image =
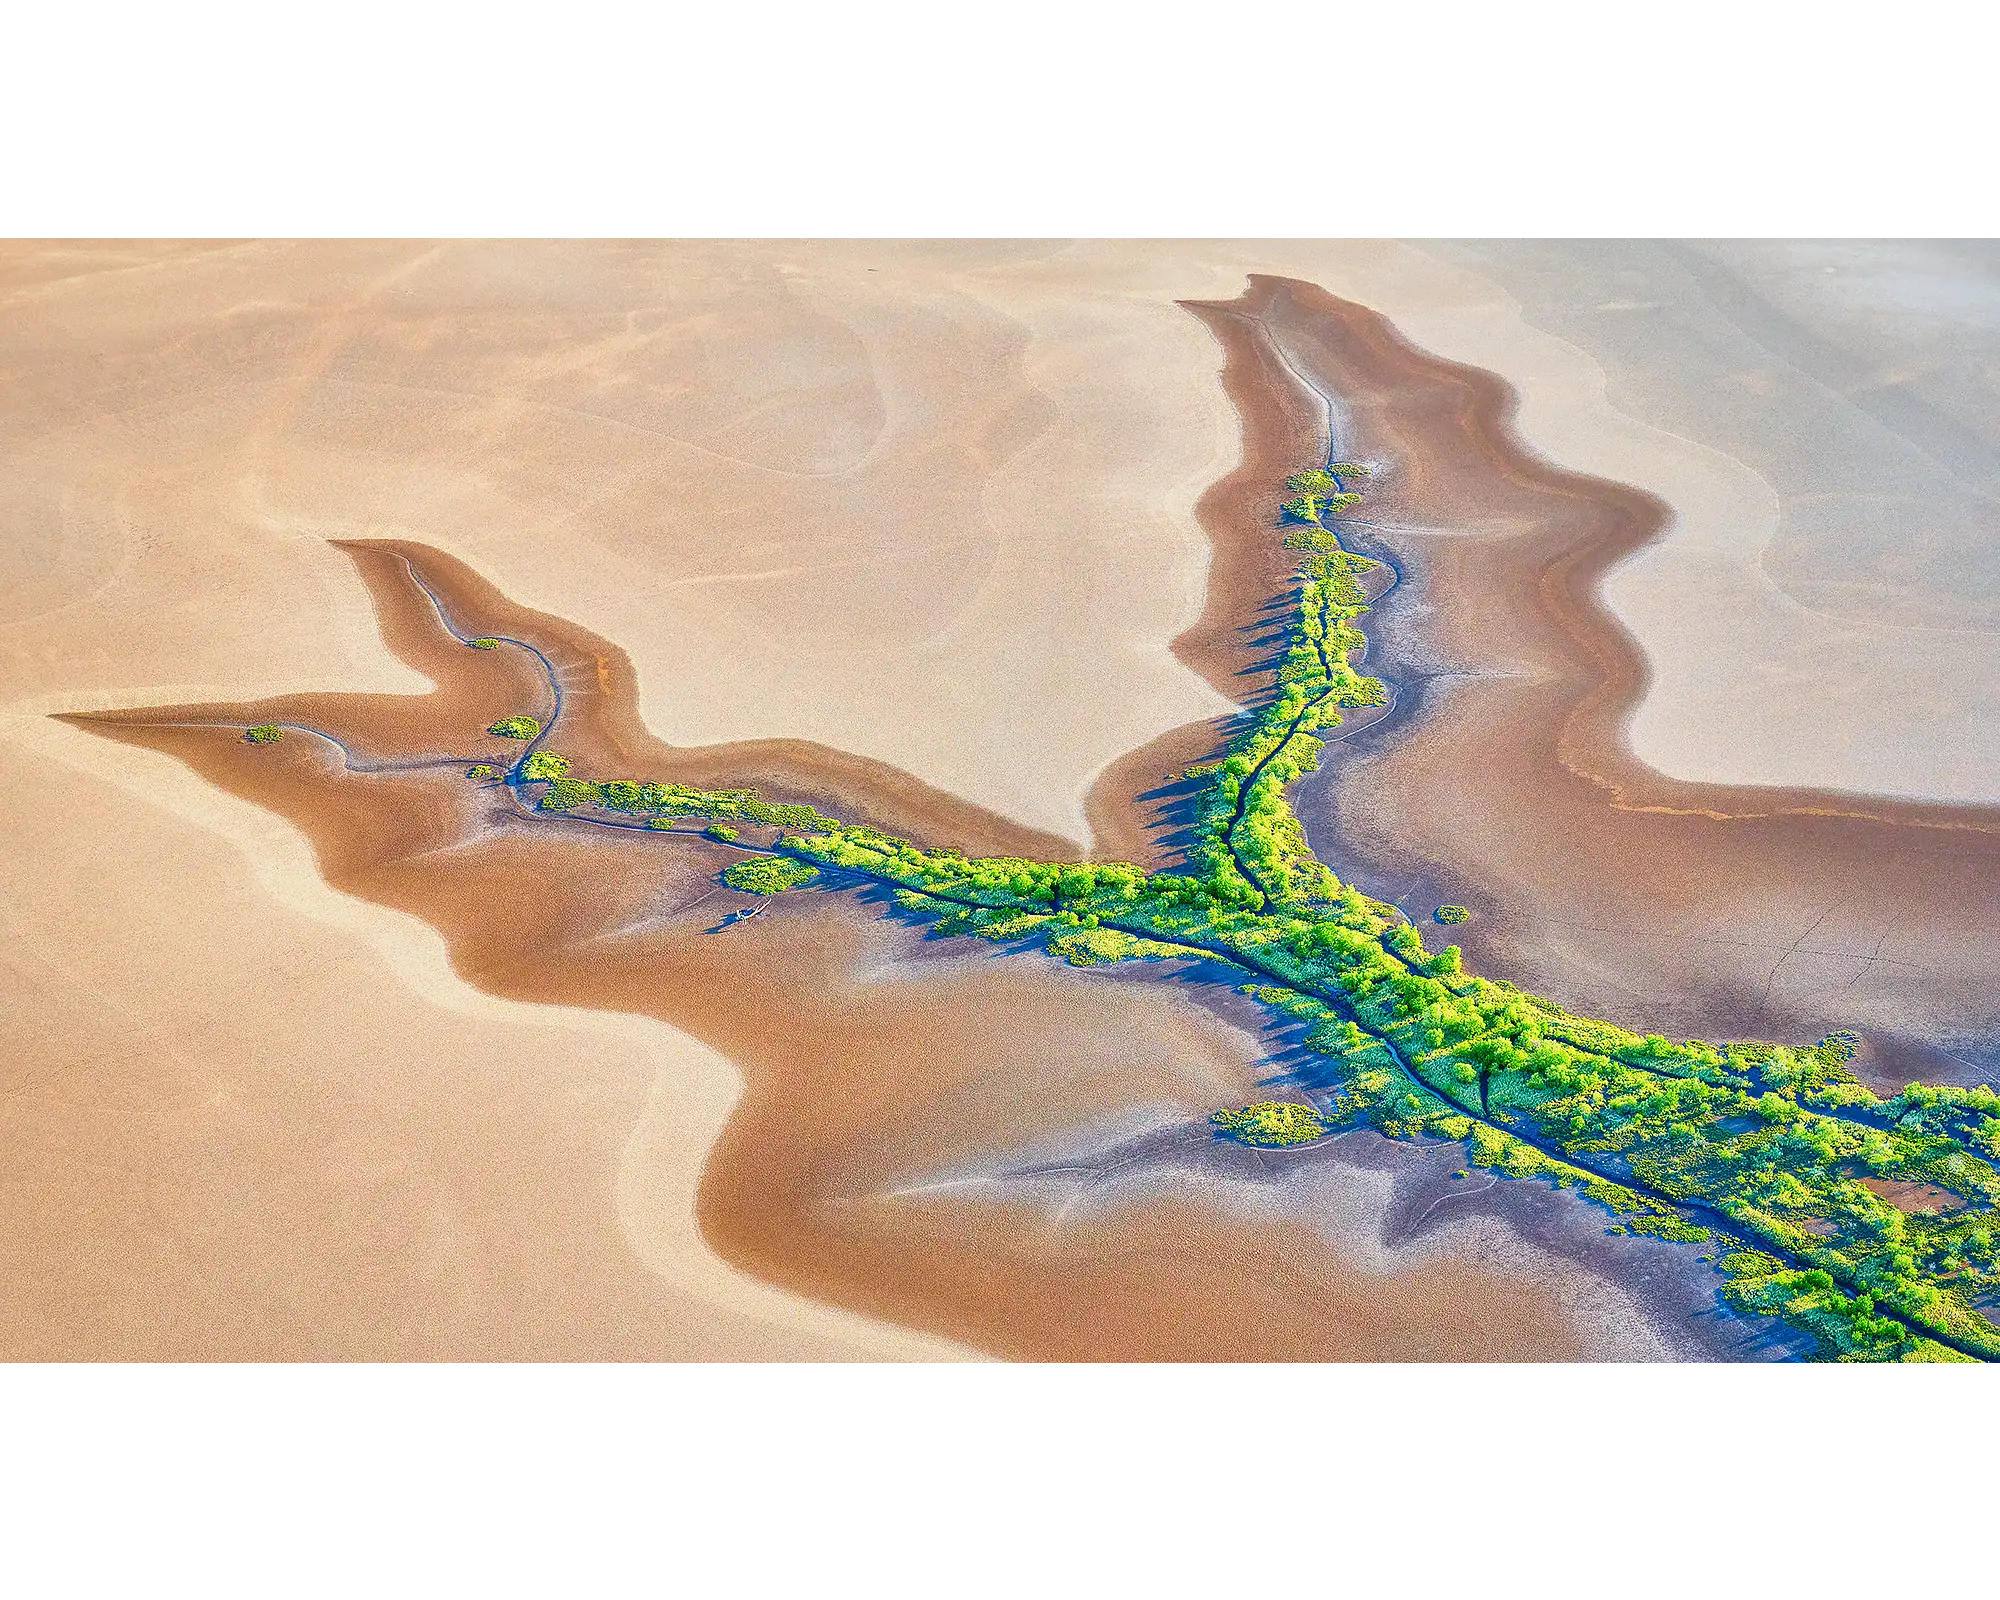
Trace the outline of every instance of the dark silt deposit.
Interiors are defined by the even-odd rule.
[[[1341,1132],[1307,1146],[1263,1150],[1218,1137],[1209,1124],[1180,1122],[1138,1131],[1085,1129],[1042,1148],[934,1180],[941,1188],[1035,1201],[1054,1215],[1116,1211],[1167,1194],[1197,1194],[1227,1213],[1299,1224],[1324,1237],[1351,1272],[1390,1272],[1441,1256],[1536,1285],[1583,1336],[1573,1359],[1789,1360],[1811,1354],[1811,1338],[1770,1319],[1738,1313],[1721,1303],[1715,1244],[1671,1242],[1623,1233],[1600,1205],[1544,1179],[1510,1180],[1467,1166],[1462,1145],[1430,1139],[1394,1141],[1365,1128]],[[1215,964],[1173,963],[1102,969],[1082,976],[1099,983],[1178,982],[1191,1000],[1261,1043],[1257,1093],[1275,1098],[1313,1100],[1326,1062],[1303,1047],[1304,1025],[1277,1016],[1231,985],[1237,975]]]
[[[1743,1316],[1720,1304],[1712,1246],[1608,1234],[1604,1209],[1542,1180],[1512,1181],[1463,1167],[1462,1147],[1433,1140],[1396,1141],[1359,1129],[1291,1150],[1259,1150],[1218,1138],[1205,1126],[1183,1124],[1101,1144],[1035,1153],[1018,1164],[952,1174],[925,1188],[1035,1205],[1055,1222],[1074,1223],[1093,1212],[1109,1218],[1170,1196],[1191,1196],[1254,1225],[1297,1224],[1329,1240],[1353,1279],[1402,1272],[1427,1260],[1450,1260],[1531,1285],[1562,1312],[1584,1341],[1575,1352],[1547,1351],[1550,1359],[1752,1361],[1796,1359],[1812,1353],[1811,1337],[1764,1318]],[[1411,1353],[1448,1359],[1447,1349]]]

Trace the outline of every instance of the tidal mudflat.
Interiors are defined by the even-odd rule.
[[[1075,845],[1023,817],[1063,815],[1006,797],[992,810],[879,759],[792,737],[670,747],[640,721],[641,674],[607,641],[551,614],[514,605],[472,571],[417,541],[349,543],[393,651],[441,691],[363,700],[344,692],[200,701],[92,725],[161,748],[307,828],[331,881],[441,927],[460,975],[497,994],[670,1019],[741,1069],[749,1085],[706,1166],[699,1209],[704,1234],[733,1262],[817,1298],[1007,1354],[1739,1355],[1791,1348],[1756,1322],[1715,1313],[1711,1275],[1687,1245],[1604,1236],[1603,1214],[1572,1196],[1429,1173],[1441,1156],[1352,1136],[1280,1157],[1215,1142],[1202,1113],[1285,1082],[1290,1047],[1181,987],[1053,970],[1021,957],[947,955],[886,908],[853,926],[835,898],[806,894],[705,926],[729,840],[633,840],[589,831],[557,844],[560,818],[523,816],[461,773],[509,754],[476,730],[534,686],[524,656],[470,653],[443,620],[533,637],[561,686],[565,751],[583,773],[623,773],[710,789],[736,784],[971,854],[1074,860]],[[1375,755],[1413,744],[1451,693],[1436,665],[1456,616],[1509,591],[1496,569],[1451,592],[1437,545],[1573,520],[1574,545],[1536,548],[1512,573],[1545,604],[1511,609],[1522,676],[1554,678],[1608,716],[1595,767],[1567,769],[1627,811],[1644,769],[1618,772],[1616,651],[1532,649],[1589,611],[1601,556],[1642,543],[1660,523],[1657,501],[1493,446],[1497,379],[1460,369],[1369,370],[1364,312],[1298,284],[1260,278],[1240,301],[1193,304],[1175,315],[1206,332],[1243,431],[1243,458],[1210,486],[1197,509],[1213,546],[1206,603],[1172,651],[1224,699],[1258,702],[1274,693],[1293,558],[1272,534],[1285,470],[1339,449],[1377,462],[1381,492],[1351,537],[1393,561],[1397,582],[1371,623],[1370,666],[1393,680],[1394,702],[1352,713],[1321,789],[1347,784]],[[1240,718],[1203,716],[1102,767],[1086,802],[1097,858],[1170,866],[1188,846],[1181,769],[1235,734]],[[1606,1004],[1599,990],[1481,947],[1505,922],[1466,877],[1464,943],[1474,965],[1635,1025],[1768,1035],[1787,1022],[1773,968],[1757,1012]],[[1422,906],[1386,868],[1434,870],[1419,847],[1374,850],[1365,816],[1308,817],[1321,852],[1370,892]],[[1872,1034],[1858,1066],[1881,1071],[1948,1034],[1930,1014]],[[630,1145],[618,1189],[627,1235],[659,1234],[670,1203],[648,1220]],[[1397,817],[1443,803],[1446,771],[1418,798],[1390,789]],[[236,738],[247,715],[290,729],[270,748]],[[1790,870],[1782,851],[1757,843],[1744,871]],[[1569,757],[1590,717],[1571,713],[1551,742]],[[656,1092],[642,1120],[658,1142],[674,1112]],[[1480,770],[1503,789],[1540,781],[1492,762]],[[656,846],[682,850],[697,866],[663,872]],[[607,886],[595,899],[549,883],[580,878]],[[1591,975],[1626,971],[1630,957],[1611,949]],[[987,771],[1006,769],[1004,739],[983,746]],[[1808,929],[1785,961],[1821,958]],[[1476,831],[1470,807],[1446,831]]]
[[[336,694],[93,716],[91,730],[160,750],[304,827],[333,886],[416,914],[443,933],[457,973],[499,996],[661,1017],[739,1063],[748,1087],[708,1160],[698,1208],[705,1236],[728,1259],[782,1286],[1000,1353],[1038,1356],[1530,1358],[1667,1350],[1603,1308],[1622,1301],[1560,1251],[1479,1234],[1384,1251],[1376,1243],[1389,1198],[1378,1183],[1270,1229],[1198,1186],[1138,1187],[1053,1225],[1034,1193],[995,1192],[973,1205],[939,1187],[939,1173],[1139,1117],[1209,1143],[1207,1110],[1254,1095],[1271,1070],[1270,1041],[1170,984],[1109,980],[1022,956],[955,953],[881,910],[859,916],[844,896],[793,896],[744,921],[745,898],[715,885],[725,844],[523,818],[465,774],[467,762],[508,758],[478,720],[524,690],[508,652],[466,649],[472,632],[534,640],[562,686],[566,749],[663,775],[754,775],[767,796],[830,795],[882,824],[924,829],[985,852],[1038,845],[1035,836],[873,765],[799,749],[673,750],[640,730],[623,654],[575,628],[512,606],[458,564],[412,546],[357,546],[349,552],[368,575],[391,647],[439,686],[402,704]],[[244,724],[288,729],[272,746],[245,741]]]
[[[1525,450],[1511,428],[1513,395],[1497,378],[1420,353],[1377,314],[1304,288],[1266,285],[1289,355],[1343,400],[1345,449],[1393,462],[1357,543],[1395,559],[1403,584],[1371,629],[1378,668],[1403,687],[1395,713],[1350,740],[1343,760],[1306,784],[1307,815],[1319,817],[1331,859],[1355,863],[1372,889],[1415,908],[1460,902],[1476,913],[1453,934],[1481,966],[1600,1014],[1708,1036],[1801,1035],[1849,1026],[1862,1032],[1879,1080],[1977,1081],[1992,1069],[2000,1015],[2000,815],[1990,808],[1903,803],[1821,791],[1679,783],[1634,758],[1622,732],[1647,681],[1646,660],[1597,597],[1602,575],[1660,531],[1668,508],[1638,490],[1565,471]]]

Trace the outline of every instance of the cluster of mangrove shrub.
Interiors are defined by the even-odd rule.
[[[476,780],[486,780],[497,779],[503,776],[502,769],[489,764],[480,763],[467,767],[466,778]]]
[[[1287,518],[1303,524],[1321,525],[1325,517],[1346,510],[1359,503],[1362,495],[1346,490],[1344,478],[1366,476],[1366,467],[1353,463],[1339,463],[1327,468],[1313,469],[1293,475],[1287,480],[1287,487],[1294,495],[1281,507]]]
[[[1437,906],[1433,914],[1437,923],[1447,925],[1461,923],[1469,919],[1470,913],[1466,907],[1454,904],[1446,904]]]
[[[756,789],[703,790],[683,785],[618,779],[590,785],[587,797],[578,792],[573,804],[588,804],[623,815],[659,820],[687,817],[722,819],[772,827],[809,827],[833,824],[811,805],[764,802]],[[523,764],[523,777],[530,781],[550,781],[569,772],[569,762],[558,756],[546,759],[542,751]]]
[[[262,724],[248,727],[243,736],[245,741],[260,745],[274,743],[281,739],[283,731],[277,724]]]
[[[1776,1317],[1812,1332],[1823,1351],[1839,1361],[1930,1361],[1957,1357],[1931,1341],[1913,1341],[1901,1321],[1877,1313],[1871,1293],[1848,1294],[1826,1271],[1814,1268],[1788,1269],[1767,1254],[1748,1250],[1732,1252],[1723,1258],[1723,1269],[1731,1276],[1724,1297],[1740,1310]]]
[[[704,831],[707,837],[715,841],[725,843],[735,843],[740,837],[739,829],[724,823],[717,822],[709,825]]]
[[[548,785],[539,803],[542,810],[554,812],[569,812],[579,807],[595,803],[599,793],[598,785],[558,774],[544,778]],[[530,760],[529,766],[540,759],[539,755]]]
[[[534,718],[520,715],[501,718],[489,726],[488,733],[501,737],[521,741],[533,740],[541,731],[541,724]]]
[[[763,858],[734,863],[722,873],[722,881],[731,888],[763,896],[773,896],[816,880],[820,875],[817,869],[798,862],[783,859]]]
[[[1345,705],[1372,703],[1382,687],[1352,669],[1360,563],[1325,529],[1299,566],[1299,600],[1278,692],[1220,762],[1189,770],[1204,782],[1189,872],[1148,874],[1129,864],[967,858],[797,807],[764,805],[753,792],[620,782],[581,786],[592,805],[649,816],[751,821],[780,829],[763,860],[729,868],[839,869],[890,887],[899,903],[944,933],[1033,942],[1080,967],[1130,958],[1195,958],[1240,968],[1259,1001],[1302,1023],[1304,1048],[1320,1057],[1324,1128],[1371,1125],[1393,1136],[1430,1135],[1464,1142],[1471,1166],[1577,1188],[1614,1214],[1616,1230],[1683,1242],[1715,1238],[1723,1249],[1729,1302],[1807,1330],[1830,1359],[2000,1358],[2000,1332],[1972,1302],[2000,1285],[2000,1233],[1989,1220],[2000,1195],[2000,1100],[1989,1091],[1913,1087],[1882,1100],[1847,1070],[1855,1040],[1843,1032],[1809,1046],[1682,1041],[1634,1033],[1465,971],[1456,946],[1433,954],[1401,913],[1343,883],[1312,857],[1283,791],[1318,755],[1312,732]],[[1931,1183],[1970,1202],[1951,1213],[1906,1215],[1870,1190],[1863,1178]]]
[[[478,637],[467,641],[470,647],[482,650],[493,650],[499,648],[503,641],[492,637]]]
[[[1284,796],[1291,782],[1317,767],[1323,743],[1314,733],[1342,722],[1341,710],[1384,704],[1386,686],[1354,669],[1348,656],[1367,642],[1352,621],[1368,609],[1355,576],[1374,564],[1337,548],[1308,553],[1302,563],[1289,647],[1279,669],[1277,694],[1257,714],[1218,764],[1190,771],[1212,780],[1196,803],[1190,863],[1203,877],[1213,898],[1265,910],[1272,905],[1326,901],[1340,892],[1337,880],[1311,853],[1302,828]]]
[[[1330,1132],[1328,1125],[1312,1107],[1295,1102],[1255,1102],[1234,1111],[1226,1110],[1212,1113],[1210,1121],[1223,1133],[1245,1144],[1267,1147],[1280,1147],[1307,1143]]]

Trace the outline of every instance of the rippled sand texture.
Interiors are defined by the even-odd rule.
[[[1659,531],[1668,509],[1630,487],[1565,471],[1525,451],[1510,422],[1514,396],[1496,377],[1419,352],[1378,314],[1307,286],[1260,280],[1267,321],[1293,361],[1344,400],[1344,449],[1390,464],[1358,536],[1402,565],[1405,583],[1371,621],[1377,666],[1399,684],[1398,713],[1352,741],[1347,758],[1305,788],[1302,804],[1324,853],[1419,917],[1448,900],[1477,914],[1454,932],[1478,968],[1642,1029],[1714,1036],[1811,1037],[1843,1025],[1868,1034],[1875,1071],[1968,1076],[1993,1065],[1990,1043],[2000,1019],[2000,814],[1990,808],[1918,806],[1806,791],[1679,784],[1634,761],[1620,734],[1644,682],[1644,661],[1595,597],[1600,575]]]
[[[1226,707],[1163,648],[1200,608],[1207,547],[1190,513],[1237,448],[1212,341],[1170,302],[1017,278],[1049,250],[999,245],[249,245],[177,251],[16,289],[0,316],[15,387],[0,512],[38,536],[7,541],[0,581],[8,614],[25,619],[86,598],[151,553],[199,549],[209,564],[255,560],[263,629],[350,582],[327,538],[411,537],[471,560],[511,594],[623,641],[638,664],[653,728],[679,744],[789,734],[891,762],[974,801],[1084,843],[1083,795],[1099,766],[1164,730]]]

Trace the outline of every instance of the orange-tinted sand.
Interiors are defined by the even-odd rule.
[[[698,1203],[703,1235],[724,1257],[772,1283],[1000,1354],[1061,1357],[1551,1357],[1625,1349],[1575,1319],[1563,1295],[1448,1245],[1383,1272],[1337,1236],[1286,1220],[1249,1221],[1195,1191],[1142,1194],[1073,1216],[1000,1191],[979,1200],[926,1182],[958,1163],[993,1160],[1136,1112],[1184,1121],[1259,1092],[1267,1046],[1168,984],[1121,981],[969,945],[932,945],[889,913],[809,892],[725,932],[707,932],[739,898],[714,887],[721,847],[528,818],[451,767],[383,774],[343,773],[329,746],[300,734],[261,750],[201,720],[310,722],[377,758],[497,757],[506,747],[476,730],[541,689],[516,651],[472,652],[445,635],[409,570],[414,562],[462,629],[533,638],[559,665],[567,704],[555,745],[588,774],[746,785],[967,851],[1061,857],[1073,848],[880,763],[793,739],[676,749],[646,733],[626,655],[577,625],[512,603],[468,567],[412,541],[349,543],[393,651],[439,685],[432,696],[291,695],[247,704],[185,705],[90,719],[93,730],[175,755],[215,784],[297,823],[331,885],[437,927],[458,973],[489,994],[665,1019],[736,1063],[748,1087],[711,1155]],[[1412,892],[1474,907],[1460,936],[1474,965],[1647,1028],[1766,1031],[1796,1014],[1878,1024],[1878,1057],[1904,1032],[1948,1033],[1991,1014],[1991,817],[1667,784],[1625,756],[1619,733],[1644,667],[1594,599],[1603,568],[1659,527],[1656,501],[1537,461],[1510,434],[1505,384],[1414,351],[1374,314],[1300,283],[1258,278],[1241,301],[1191,306],[1223,349],[1225,389],[1245,421],[1244,462],[1200,506],[1216,550],[1208,607],[1176,653],[1232,698],[1255,691],[1264,648],[1246,627],[1280,601],[1292,564],[1270,527],[1283,474],[1318,459],[1326,433],[1314,384],[1339,395],[1340,449],[1387,467],[1369,511],[1407,579],[1368,625],[1403,695],[1399,714],[1356,738],[1317,783],[1339,817],[1336,864],[1425,875]],[[561,1330],[602,1315],[616,1331],[575,1353],[674,1354],[644,1292],[607,1293],[595,1258],[527,1339],[396,1340],[384,1320],[411,1314],[407,1282],[348,1295],[302,1340],[295,1329],[239,1330],[210,1348],[230,1353],[566,1353]],[[1225,724],[1178,728],[1112,764],[1089,799],[1097,854],[1158,860],[1171,819],[1160,780],[1214,747]],[[1844,1013],[1780,980],[1836,962]],[[201,1352],[198,1323],[177,1314],[171,1352]],[[1446,689],[1420,680],[1437,663],[1484,674]],[[540,1179],[491,1202],[532,1210]],[[49,1348],[16,1327],[11,1348]]]
[[[519,691],[518,664],[456,643],[437,626],[407,564],[412,561],[462,629],[530,638],[558,663],[567,700],[555,745],[587,771],[668,778],[766,776],[770,752],[674,752],[639,731],[623,655],[581,630],[507,605],[456,564],[414,547],[356,546],[394,649],[440,687],[389,717],[372,697],[317,696],[238,707],[181,707],[88,719],[97,732],[173,753],[214,782],[291,818],[311,836],[325,877],[339,889],[415,913],[444,933],[457,972],[495,995],[657,1016],[711,1044],[744,1069],[750,1087],[712,1156],[700,1207],[705,1236],[728,1258],[784,1286],[1006,1354],[1053,1357],[1508,1356],[1576,1355],[1585,1348],[1563,1313],[1536,1290],[1466,1262],[1428,1258],[1391,1274],[1359,1272],[1327,1239],[1302,1229],[1252,1227],[1189,1200],[1141,1205],[1056,1230],[1021,1205],[969,1205],[894,1193],[951,1161],[1031,1143],[1139,1105],[1195,1121],[1210,1107],[1254,1093],[1258,1044],[1164,985],[1106,982],[1041,959],[1005,958],[980,947],[941,961],[916,931],[830,896],[798,895],[723,933],[703,932],[744,900],[712,882],[730,853],[708,841],[529,818],[452,767],[381,774],[345,772],[330,746],[298,733],[265,748],[202,722],[306,721],[359,747],[378,718],[401,756],[453,753],[454,716],[482,716]],[[806,751],[766,792],[804,794],[881,822],[987,850],[1026,841],[993,818],[866,765],[838,759],[820,780]]]

